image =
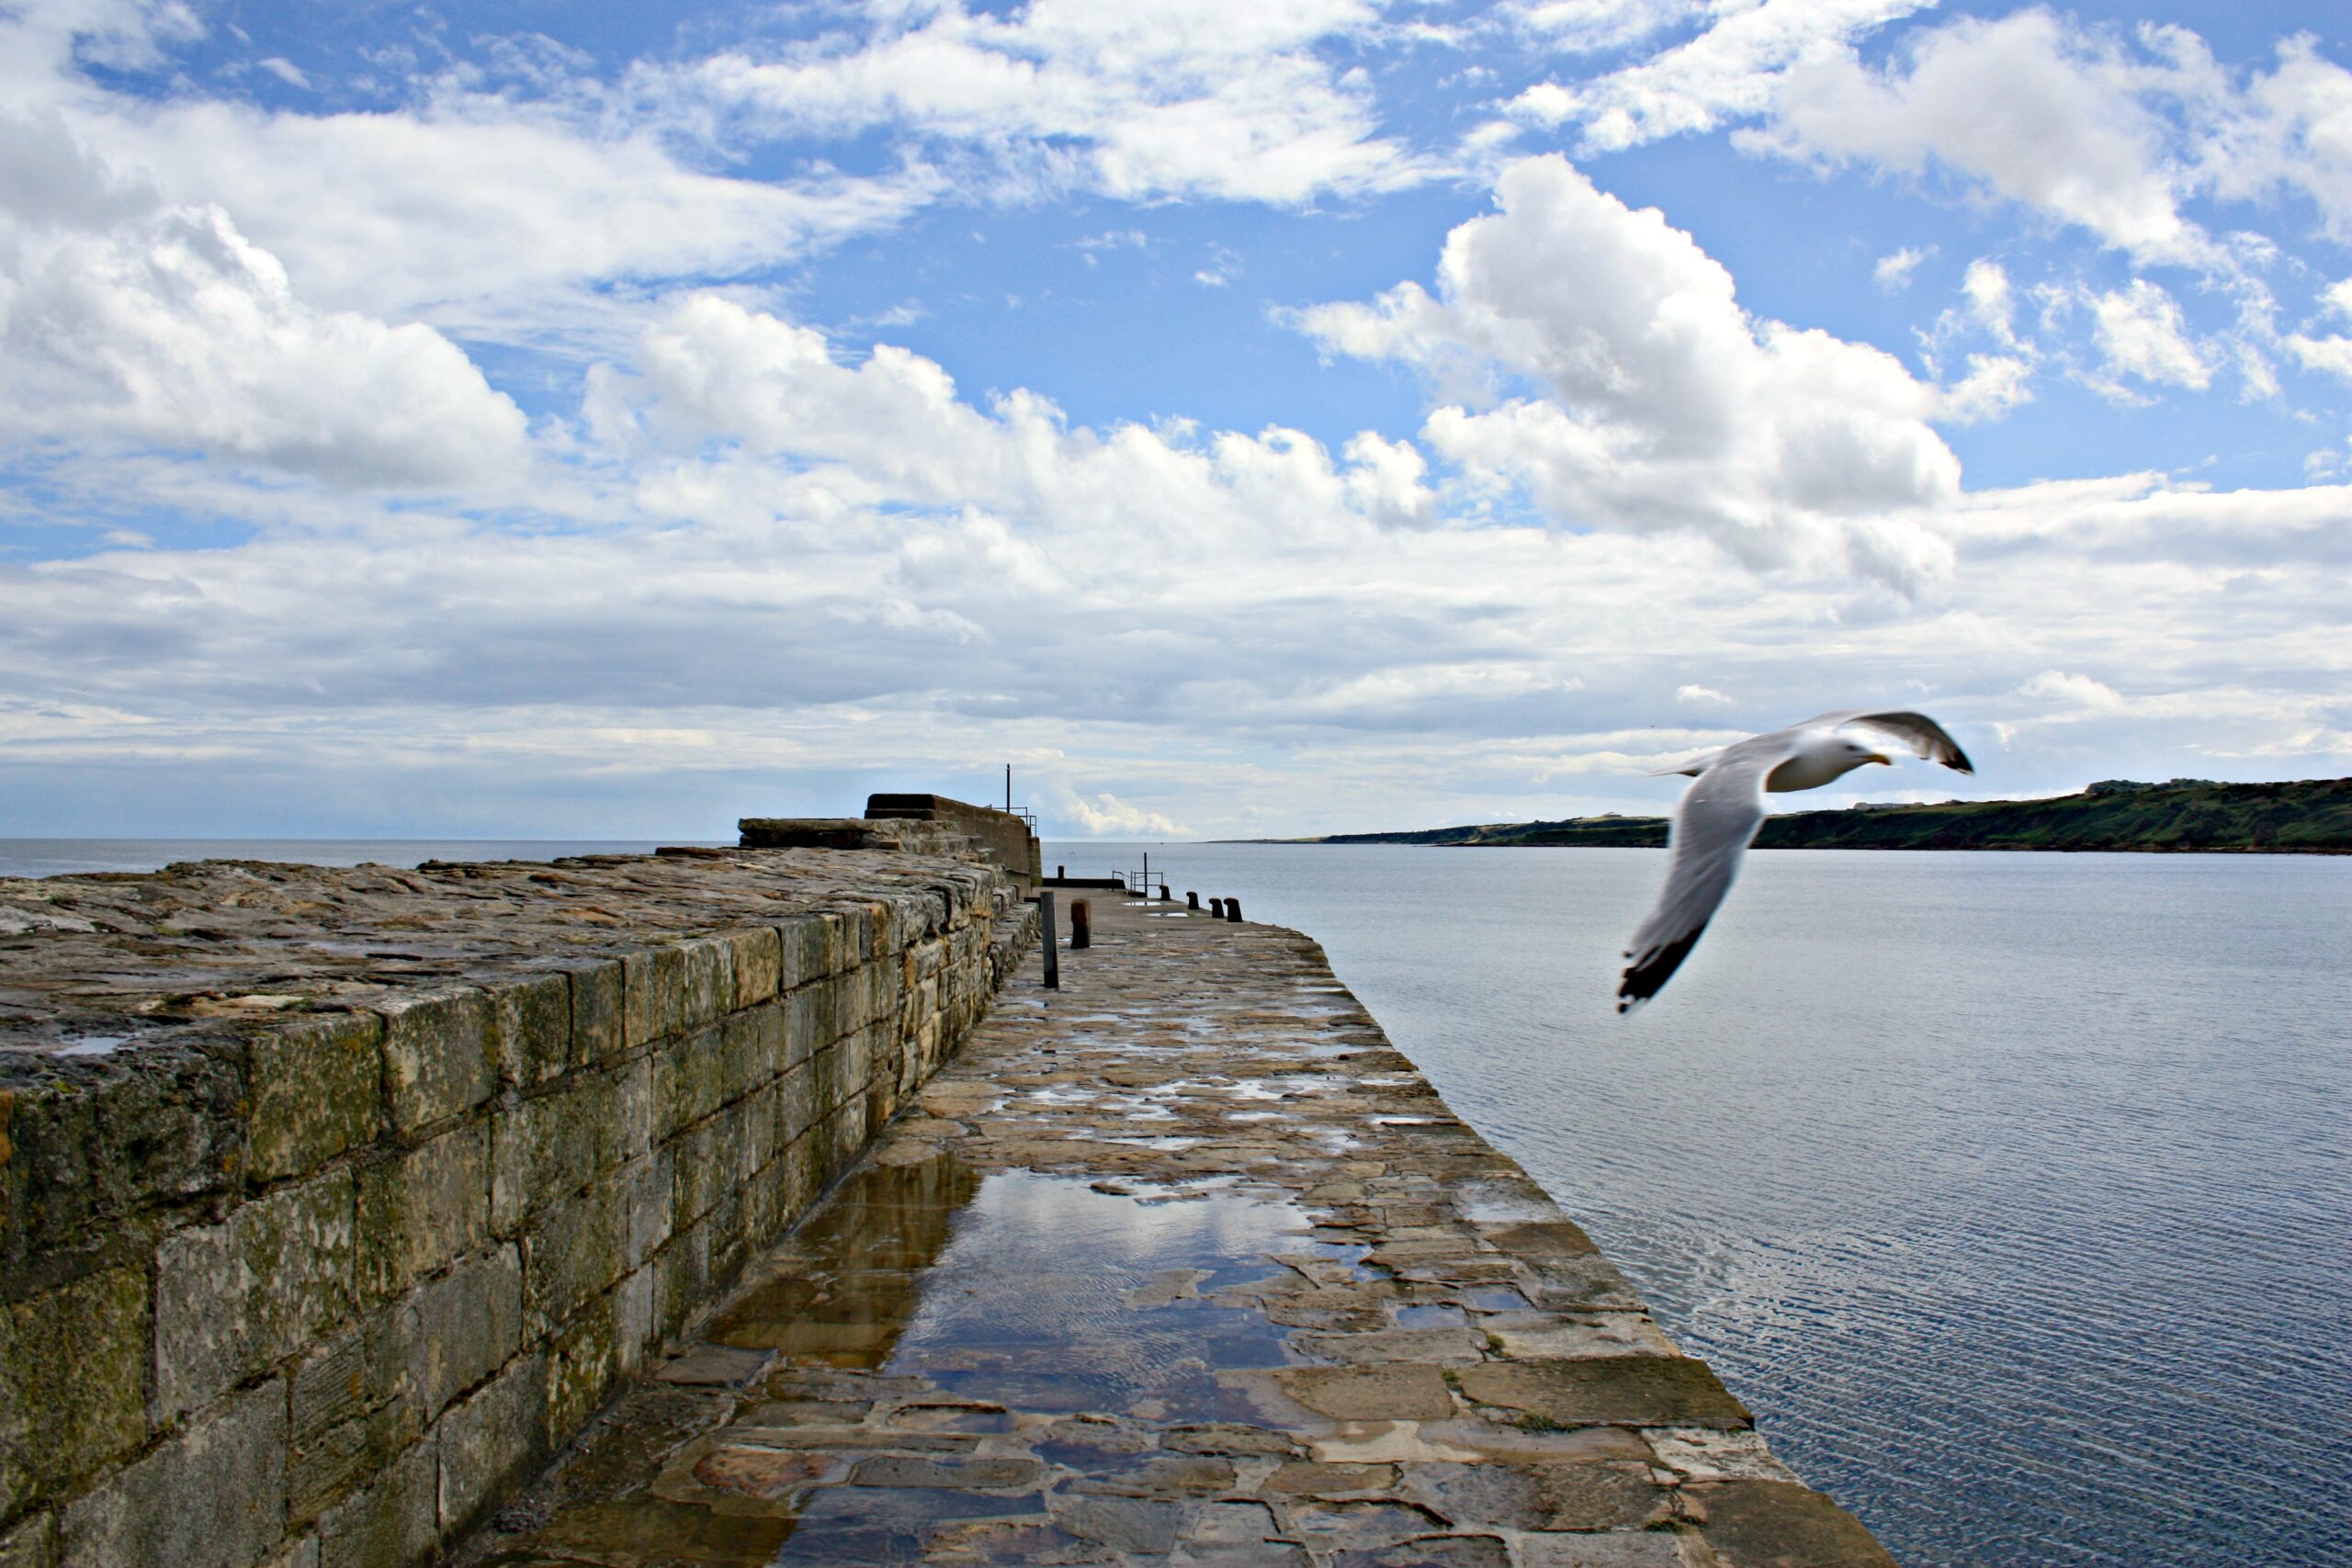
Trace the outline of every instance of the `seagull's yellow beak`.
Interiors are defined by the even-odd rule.
[[[1871,752],[1865,758],[1866,761],[1888,765],[1893,765],[1893,759],[1885,754]]]

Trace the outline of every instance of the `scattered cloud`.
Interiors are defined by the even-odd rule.
[[[2135,279],[2125,288],[2090,296],[2087,302],[2093,313],[2095,339],[2105,361],[2090,384],[2111,400],[2132,402],[2143,396],[2125,384],[2127,377],[2147,385],[2172,385],[2202,391],[2211,383],[2212,368],[2188,336],[2179,305],[2164,288],[2145,279]]]
[[[1924,248],[1905,247],[1878,259],[1872,269],[1873,281],[1879,288],[1889,293],[1898,293],[1908,288],[1917,267],[1932,254],[1934,247]]]

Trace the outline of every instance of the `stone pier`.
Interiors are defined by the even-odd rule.
[[[1095,897],[1093,947],[1062,956],[1060,991],[1043,990],[1034,963],[815,1214],[747,1270],[745,1283],[460,1551],[467,1563],[542,1568],[564,1564],[1131,1564],[1162,1568],[1883,1568],[1892,1561],[1860,1524],[1776,1461],[1736,1397],[1666,1337],[1617,1270],[1519,1168],[1453,1116],[1301,934],[1109,894]]]
[[[0,880],[0,1568],[392,1568],[438,1559],[686,1333],[841,1175],[963,1039],[1029,942],[1035,919],[1012,880],[930,822],[863,826],[855,853],[812,848],[401,869],[204,862],[150,874]]]

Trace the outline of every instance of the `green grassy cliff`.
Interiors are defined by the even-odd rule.
[[[2079,795],[2041,800],[1973,802],[1799,812],[1769,818],[1756,841],[1758,848],[2352,852],[2352,777],[2278,784],[2211,784],[2178,781],[2169,785],[2098,784]],[[1398,832],[1328,836],[1314,842],[1457,845],[1662,846],[1668,840],[1664,818],[1603,817]]]

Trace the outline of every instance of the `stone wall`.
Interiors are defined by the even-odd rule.
[[[986,857],[1035,888],[1043,875],[1042,847],[1024,818],[1011,812],[931,794],[878,793],[869,795],[866,815],[868,821],[936,822],[969,838]]]
[[[730,1283],[749,1256],[791,1225],[967,1033],[1035,932],[1035,916],[996,868],[933,858],[785,851],[353,872],[209,862],[149,876],[0,881],[0,1568],[394,1564],[424,1561],[484,1515]]]

